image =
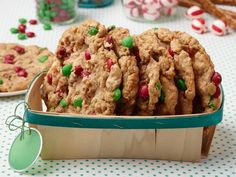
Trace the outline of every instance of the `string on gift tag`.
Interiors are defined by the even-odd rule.
[[[20,138],[21,140],[24,139],[24,132],[25,128],[28,128],[29,130],[29,134],[31,134],[31,130],[30,127],[25,125],[26,122],[25,119],[26,112],[28,108],[28,104],[24,102],[19,103],[17,106],[16,106],[14,111],[14,115],[9,116],[6,120],[5,123],[8,127],[9,130],[11,131],[15,131],[19,129],[21,129],[21,134]],[[18,111],[21,105],[24,105],[24,111],[23,116],[17,115],[17,111]],[[19,121],[20,125],[16,123],[18,122],[16,121]]]

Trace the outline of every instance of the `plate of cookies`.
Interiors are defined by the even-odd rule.
[[[37,74],[45,69],[49,68],[52,63],[54,55],[46,48],[42,48],[38,46],[34,45],[28,46],[24,46],[19,44],[9,43],[0,43],[0,97],[4,97],[20,95],[25,94],[29,85],[31,81]]]
[[[76,26],[70,28],[64,32],[58,44],[56,52],[56,58],[50,68],[36,77],[30,86],[25,99],[28,106],[26,113],[26,121],[39,130],[44,140],[44,147],[41,155],[43,159],[109,158],[130,158],[159,159],[189,161],[199,161],[202,155],[208,154],[216,126],[222,120],[223,110],[223,90],[220,84],[222,79],[220,74],[215,71],[213,62],[201,44],[195,38],[184,32],[170,30],[163,28],[154,28],[137,35],[130,34],[127,28],[113,26],[107,27],[93,20],[88,20]],[[43,111],[43,101],[47,107]]]

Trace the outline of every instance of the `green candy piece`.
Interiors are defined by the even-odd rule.
[[[53,27],[49,24],[44,24],[43,26],[44,30],[51,30],[52,28]]]
[[[133,47],[133,38],[130,36],[123,38],[122,43],[123,46],[129,48],[129,49]]]
[[[81,98],[76,98],[78,99],[74,100],[73,105],[75,107],[82,107],[83,101],[83,99]]]
[[[185,83],[186,82],[182,79],[178,79],[177,81],[177,85],[178,87],[181,91],[185,91],[187,89]]]
[[[72,68],[72,64],[68,64],[68,65],[63,66],[62,71],[63,75],[66,76],[70,76]]]
[[[88,33],[92,36],[96,35],[98,33],[98,29],[95,27],[90,27],[88,31]]]
[[[19,40],[24,40],[28,37],[24,34],[22,33],[19,33],[17,37],[18,37]]]
[[[216,105],[211,101],[208,106],[214,110],[216,109]]]
[[[65,99],[61,99],[60,103],[59,103],[61,107],[65,108],[69,105],[68,104]]]
[[[160,103],[163,103],[165,99],[165,94],[163,90],[161,90],[161,94],[159,98]]]
[[[18,29],[16,28],[10,28],[10,32],[13,34],[15,34],[19,33]]]
[[[46,55],[39,57],[38,60],[40,63],[43,63],[48,60],[48,56]]]
[[[1,86],[4,82],[1,78],[0,80],[0,84]]]
[[[157,87],[160,91],[161,89],[161,83],[159,81],[157,84]]]
[[[116,27],[117,26],[113,25],[108,27],[108,31],[111,31],[115,29]]]
[[[21,18],[18,20],[20,24],[26,24],[27,22],[27,20],[25,18]]]
[[[114,90],[116,91],[113,92],[113,98],[115,101],[119,101],[121,97],[122,94],[120,89],[118,88]]]

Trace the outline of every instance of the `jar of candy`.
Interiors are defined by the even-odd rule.
[[[109,5],[114,1],[112,0],[78,0],[78,6],[84,8],[94,8],[101,7]]]
[[[160,18],[162,15],[169,16],[173,15],[175,13],[177,4],[178,4],[178,0],[122,0],[123,4],[123,8],[125,13],[128,18],[130,18],[134,20],[145,21],[154,21]]]
[[[66,24],[74,22],[77,16],[76,10],[77,4],[77,0],[36,0],[36,7],[37,15],[39,19],[42,23],[51,23],[62,24]]]

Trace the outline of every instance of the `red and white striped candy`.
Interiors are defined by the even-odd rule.
[[[178,0],[160,0],[160,4],[161,3],[163,7],[173,7],[177,5],[178,4]]]
[[[219,19],[217,20],[215,20],[211,26],[211,29],[214,34],[220,36],[226,35],[228,32],[228,28],[227,24],[223,21]]]
[[[186,12],[186,17],[190,19],[193,19],[202,18],[202,17],[204,13],[204,11],[199,7],[197,6],[193,6],[189,8]]]
[[[200,34],[202,34],[208,31],[206,30],[208,29],[204,19],[202,18],[197,18],[199,19],[194,19],[191,24],[191,28],[196,32]]]
[[[149,12],[144,12],[143,15],[144,19],[151,21],[153,21],[159,18],[160,16],[160,12],[158,11],[154,12],[151,13]]]
[[[163,11],[164,15],[169,16],[173,15],[174,13],[175,15],[176,9],[175,7],[171,7],[169,8],[164,8]]]
[[[140,12],[138,8],[139,7],[133,7],[131,8],[125,7],[125,11],[128,16],[137,18],[138,17],[140,16]]]

